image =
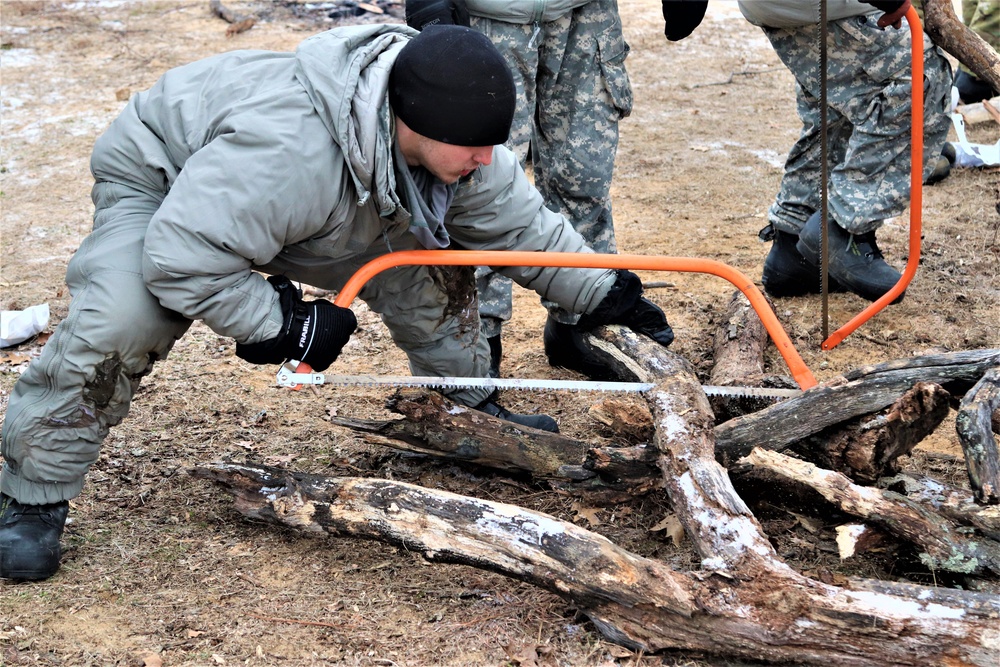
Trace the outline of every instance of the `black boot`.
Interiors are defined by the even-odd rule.
[[[500,366],[502,358],[502,347],[501,334],[487,338],[489,344],[491,361],[488,376],[492,378],[500,378]]]
[[[759,235],[762,240],[774,240],[764,264],[762,281],[766,293],[774,297],[793,297],[808,294],[820,294],[822,277],[818,266],[809,263],[795,247],[799,237],[793,234],[775,229],[771,226],[762,229]],[[828,278],[828,292],[840,292],[844,289],[836,280]]]
[[[549,315],[544,328],[543,337],[544,349],[550,365],[576,371],[594,380],[619,380],[619,376],[598,357],[584,341],[585,332],[576,325],[561,323]]]
[[[61,555],[60,540],[68,513],[68,502],[64,501],[57,503],[41,505],[25,505],[4,494],[0,494],[0,578],[20,580],[38,580],[50,578],[58,569]]]
[[[492,395],[473,408],[491,416],[523,426],[531,428],[555,433],[559,432],[558,424],[552,417],[543,414],[531,415],[524,415],[513,413],[496,403],[498,392],[494,391]]]
[[[934,159],[933,165],[933,169],[923,182],[926,185],[933,185],[945,179],[950,175],[951,168],[951,164],[945,156],[940,155]]]
[[[829,222],[829,272],[843,287],[867,300],[875,301],[897,284],[902,275],[887,263],[877,245],[874,231],[863,234],[850,234],[830,217]],[[816,212],[808,220],[801,232],[796,248],[808,262],[820,266],[821,226],[820,212]],[[891,303],[900,303],[905,293],[900,295]]]

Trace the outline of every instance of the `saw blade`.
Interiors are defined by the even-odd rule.
[[[480,388],[484,389],[547,390],[578,392],[645,392],[654,388],[656,383],[644,382],[587,381],[538,379],[446,377],[424,376],[329,375],[318,373],[295,373],[285,367],[278,376],[278,384],[282,386],[309,385],[353,386],[358,387],[423,387],[435,389],[465,389]],[[782,399],[801,395],[802,390],[750,387],[702,385],[705,394]]]

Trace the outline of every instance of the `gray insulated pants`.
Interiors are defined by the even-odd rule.
[[[534,182],[549,209],[562,213],[597,253],[612,253],[616,251],[610,195],[611,181],[619,137],[618,122],[632,111],[632,91],[625,67],[627,49],[615,0],[594,0],[552,21],[536,24],[519,24],[472,16],[472,26],[490,38],[511,69],[517,88],[517,105],[507,145],[525,166],[530,144]],[[484,267],[477,270],[481,317],[487,337],[499,335],[502,322],[511,319],[512,284],[510,280]],[[560,322],[575,323],[579,318],[548,301],[543,302]]]
[[[910,195],[911,99],[911,38],[905,22],[900,30],[878,28],[871,16],[862,15],[829,22],[827,82],[829,162],[829,210],[833,219],[848,232],[862,234],[878,228],[884,219],[902,214],[908,204]],[[763,29],[778,56],[795,77],[797,110],[803,125],[800,136],[787,157],[781,186],[768,218],[779,230],[797,235],[811,214],[821,207],[821,80],[818,26],[812,25],[798,28]],[[924,81],[923,176],[928,176],[945,142],[950,124],[947,114],[952,80],[950,66],[939,49],[924,35]]]
[[[154,361],[165,358],[174,344],[188,329],[192,321],[162,306],[146,288],[141,271],[145,231],[163,196],[114,183],[100,182],[94,186],[93,197],[96,208],[94,229],[68,264],[67,281],[72,297],[67,318],[58,325],[39,358],[33,361],[12,390],[2,430],[3,469],[0,473],[0,491],[28,504],[51,503],[75,497],[81,492],[86,472],[96,462],[108,430],[125,418],[141,378],[152,370]],[[402,267],[380,273],[359,294],[388,326],[395,342],[407,353],[414,375],[484,376],[489,364],[488,343],[480,334],[472,270],[433,269],[426,267]],[[351,263],[305,253],[291,246],[273,263],[259,269],[323,288],[337,289],[365,262],[387,251],[381,247],[367,249]],[[455,391],[450,396],[459,403],[476,406],[489,392],[480,389]],[[393,240],[394,249],[405,249],[405,235]]]

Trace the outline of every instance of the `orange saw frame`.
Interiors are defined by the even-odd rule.
[[[334,301],[337,306],[348,308],[368,281],[383,270],[406,265],[495,266],[525,266],[672,271],[710,274],[727,280],[746,296],[788,366],[793,377],[802,390],[816,386],[817,381],[798,353],[764,296],[750,279],[731,266],[710,259],[613,254],[506,251],[421,250],[391,252],[366,263],[348,280]],[[307,373],[311,370],[307,364],[300,363],[296,372]]]

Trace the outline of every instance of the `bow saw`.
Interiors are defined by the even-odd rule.
[[[731,266],[709,259],[613,254],[506,251],[427,250],[390,252],[365,264],[349,279],[335,299],[335,305],[348,308],[367,281],[382,271],[404,265],[499,266],[528,266],[693,272],[714,275],[729,281],[745,295],[759,317],[800,388],[796,390],[749,387],[705,387],[707,394],[781,399],[796,395],[818,383],[798,353],[764,296],[751,280]],[[441,389],[462,388],[528,389],[533,390],[557,389],[577,391],[646,391],[655,386],[650,383],[606,382],[440,377],[378,376],[362,375],[330,376],[315,372],[304,362],[290,362],[283,365],[277,376],[279,386],[297,389],[304,385],[365,386],[421,386]]]

